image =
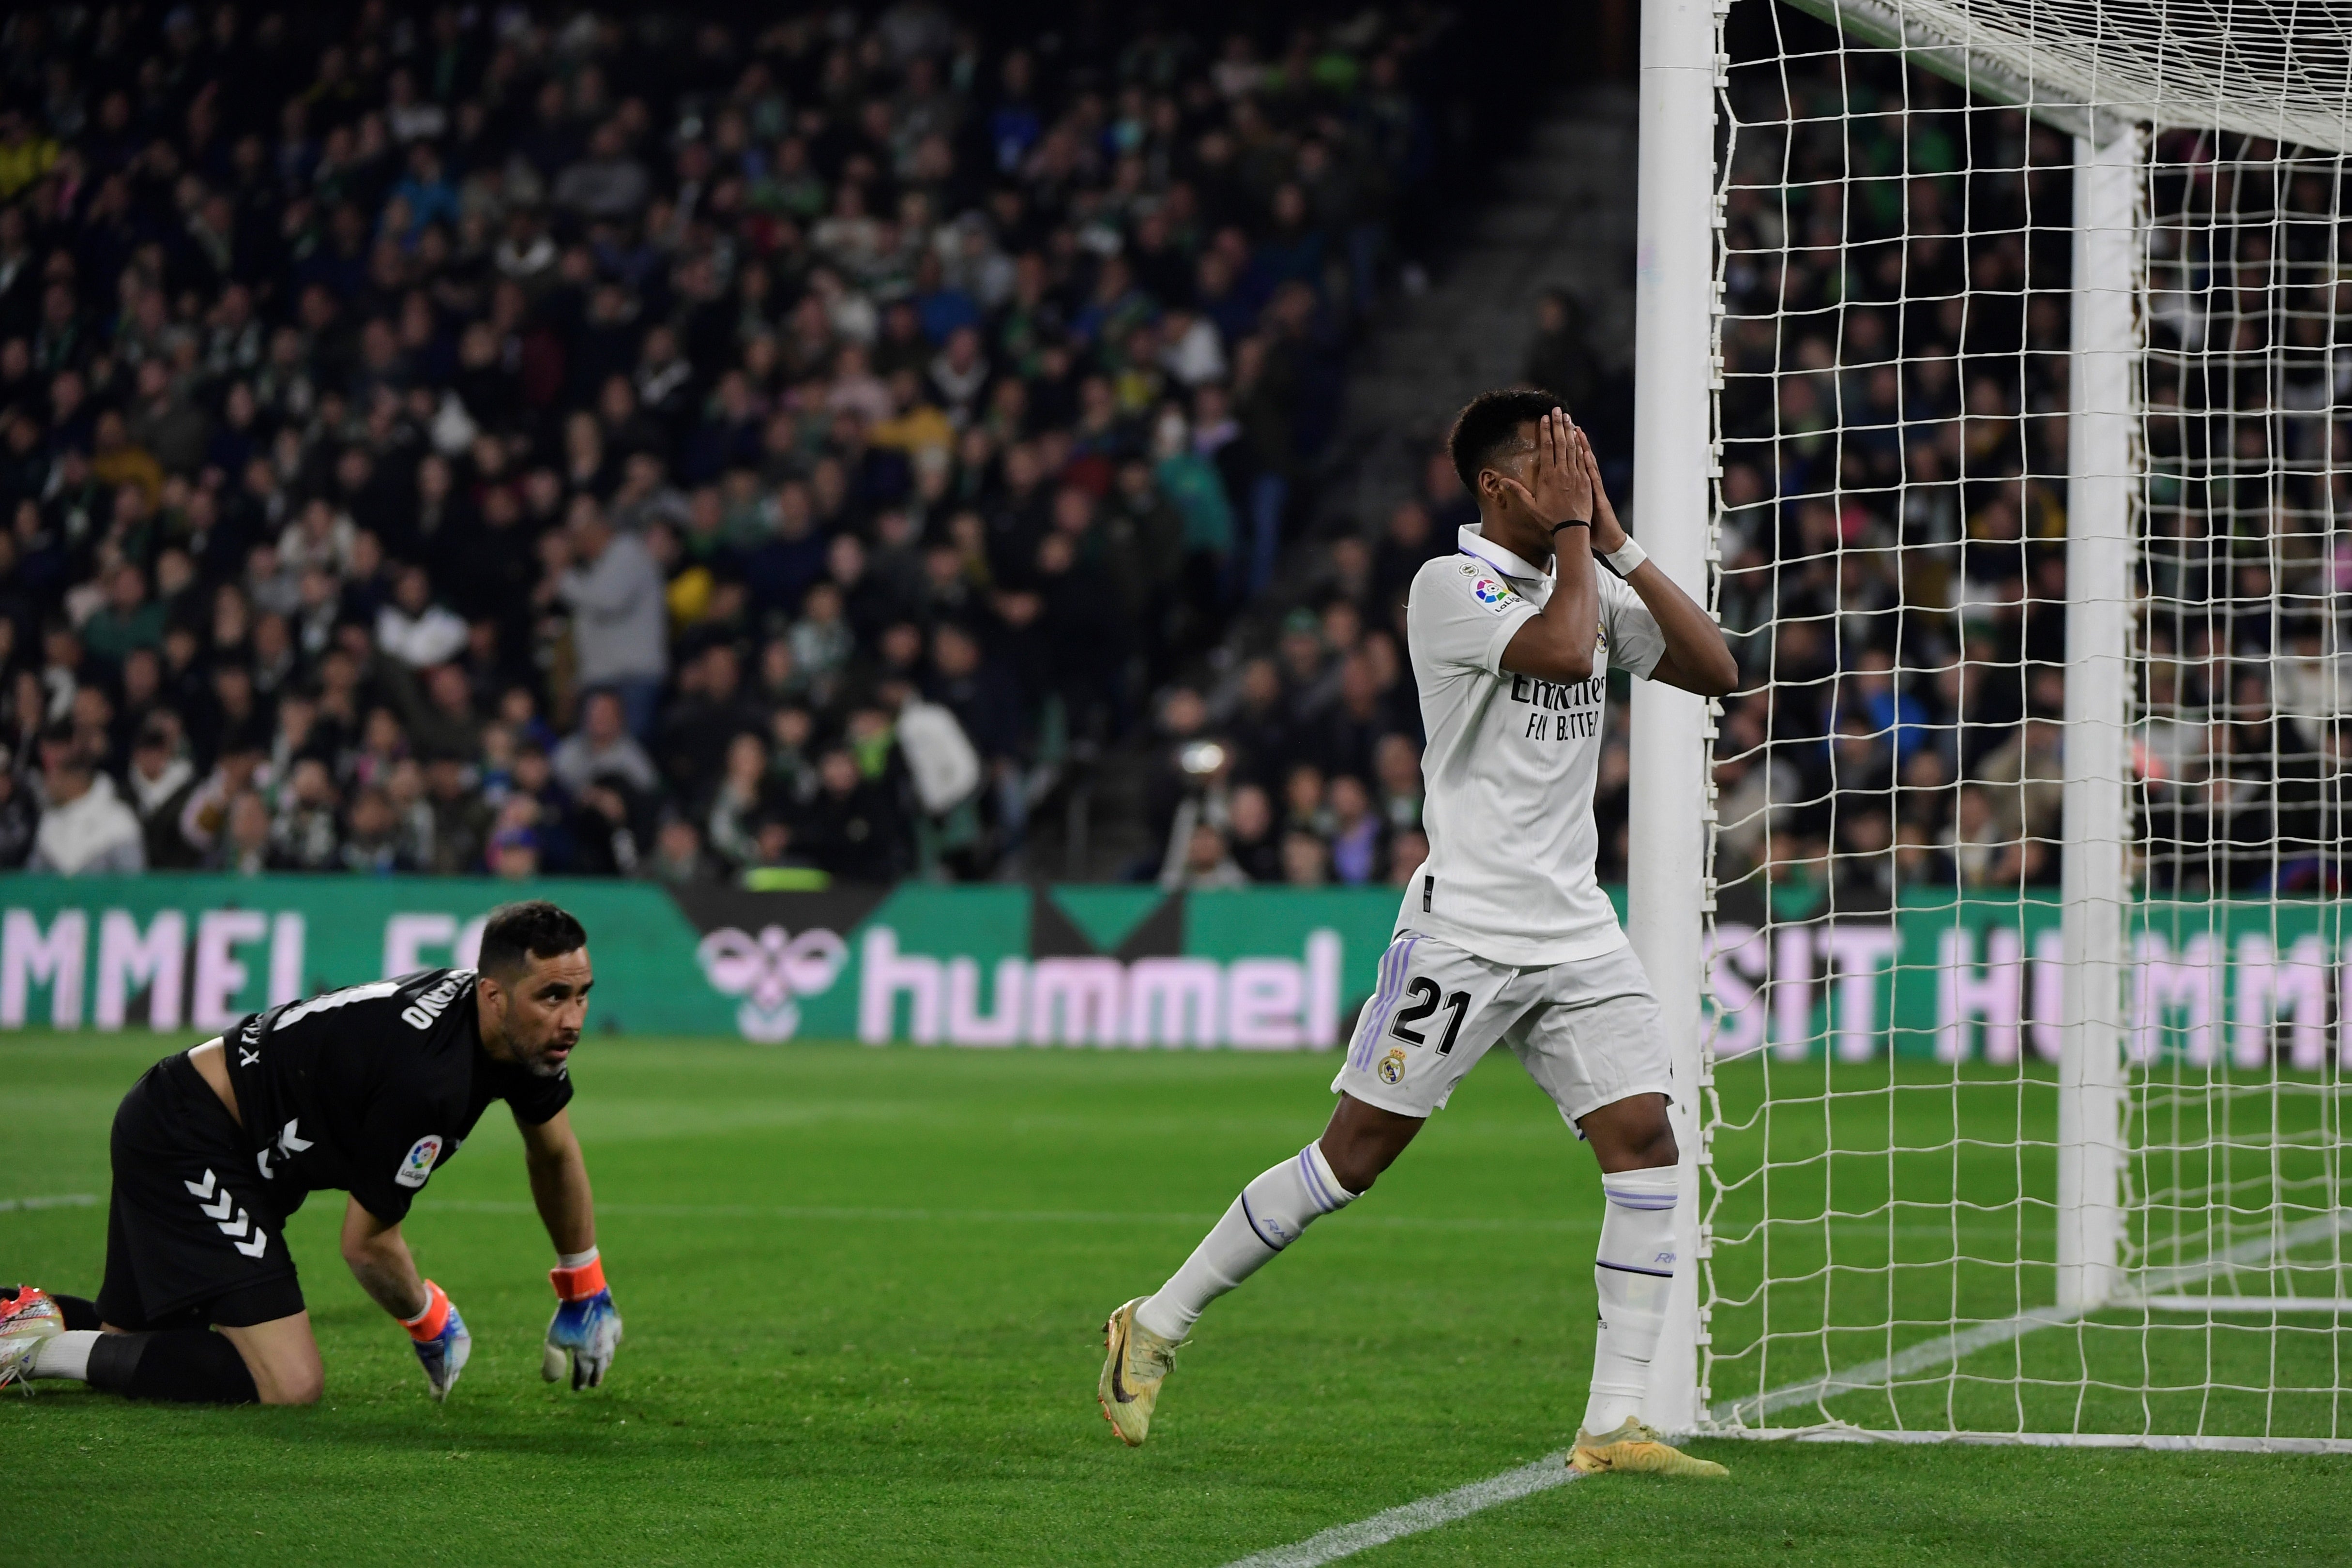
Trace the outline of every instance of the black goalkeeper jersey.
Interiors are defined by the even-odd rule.
[[[251,1015],[223,1037],[237,1105],[257,1169],[284,1213],[292,1213],[311,1190],[346,1190],[381,1222],[398,1223],[438,1166],[453,1156],[492,1102],[504,1099],[522,1124],[542,1124],[565,1107],[573,1093],[567,1071],[548,1079],[488,1055],[479,1038],[472,969],[435,969],[326,993]]]

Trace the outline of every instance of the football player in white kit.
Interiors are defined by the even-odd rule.
[[[1320,1138],[1256,1177],[1159,1292],[1128,1301],[1110,1315],[1097,1397],[1118,1437],[1139,1446],[1175,1354],[1206,1306],[1291,1244],[1310,1223],[1360,1197],[1491,1046],[1507,1046],[1596,1153],[1607,1204],[1595,1269],[1601,1316],[1589,1403],[1568,1462],[1575,1469],[1720,1476],[1723,1467],[1676,1451],[1640,1418],[1676,1254],[1677,1149],[1666,1111],[1676,1086],[1654,993],[1597,879],[1593,810],[1609,666],[1715,697],[1737,685],[1738,667],[1717,625],[1626,535],[1611,508],[1586,439],[1548,393],[1517,389],[1483,394],[1457,415],[1448,442],[1456,470],[1477,501],[1481,521],[1460,528],[1458,552],[1423,564],[1411,583],[1406,635],[1428,738],[1423,762],[1429,858],[1410,886],[1334,1089],[1339,1103]]]

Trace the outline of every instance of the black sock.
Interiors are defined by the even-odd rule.
[[[222,1335],[206,1330],[174,1330],[102,1336],[91,1349],[88,1372],[89,1385],[129,1397],[175,1402],[239,1404],[257,1402],[258,1396],[251,1374],[235,1346]]]

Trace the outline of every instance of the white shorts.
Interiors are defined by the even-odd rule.
[[[1381,960],[1378,989],[1360,1012],[1347,1060],[1331,1087],[1370,1104],[1404,1115],[1425,1118],[1445,1103],[1454,1087],[1497,1040],[1507,1044],[1570,1124],[1604,1105],[1646,1092],[1673,1095],[1672,1060],[1661,1029],[1657,1000],[1630,945],[1593,959],[1527,969],[1487,960],[1444,941],[1406,931],[1397,936]]]

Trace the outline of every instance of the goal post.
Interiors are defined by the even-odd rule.
[[[2060,883],[2063,977],[2057,1139],[2056,1303],[2062,1310],[2089,1312],[2118,1294],[2122,1237],[2123,1061],[2126,916],[2131,896],[2124,861],[2131,831],[2129,803],[2130,645],[2132,584],[2130,522],[2137,418],[2134,373],[2139,350],[2141,134],[2127,121],[2086,116],[2083,131],[2073,137],[2074,162],[2070,331],[2063,843]]]
[[[1636,232],[1634,472],[1631,528],[1657,568],[1703,603],[1710,570],[1710,361],[1713,313],[1714,117],[1717,20],[1714,0],[1649,0],[1643,11]],[[1661,1002],[1661,1024],[1673,1043],[1675,1081],[1694,1090],[1676,1096],[1671,1121],[1683,1158],[1677,1228],[1681,1249],[1654,1368],[1647,1419],[1664,1430],[1685,1430],[1699,1420],[1699,1176],[1704,1124],[1696,1090],[1705,1072],[1703,1021],[1707,705],[1688,693],[1638,682],[1633,695],[1630,771],[1640,783],[1628,802],[1627,863],[1643,869],[1628,888],[1628,936]]]
[[[2352,1039],[2352,946],[2336,905],[2352,870],[2352,225],[2343,164],[2352,140],[2352,25],[2330,8],[2215,7],[2188,0],[1674,0],[1643,7],[1633,528],[1660,565],[1714,608],[1743,664],[1743,689],[1718,706],[1636,685],[1628,841],[1629,928],[1677,1036],[1685,1242],[1648,1417],[1668,1431],[2352,1452],[2352,1191],[2342,1065]]]

